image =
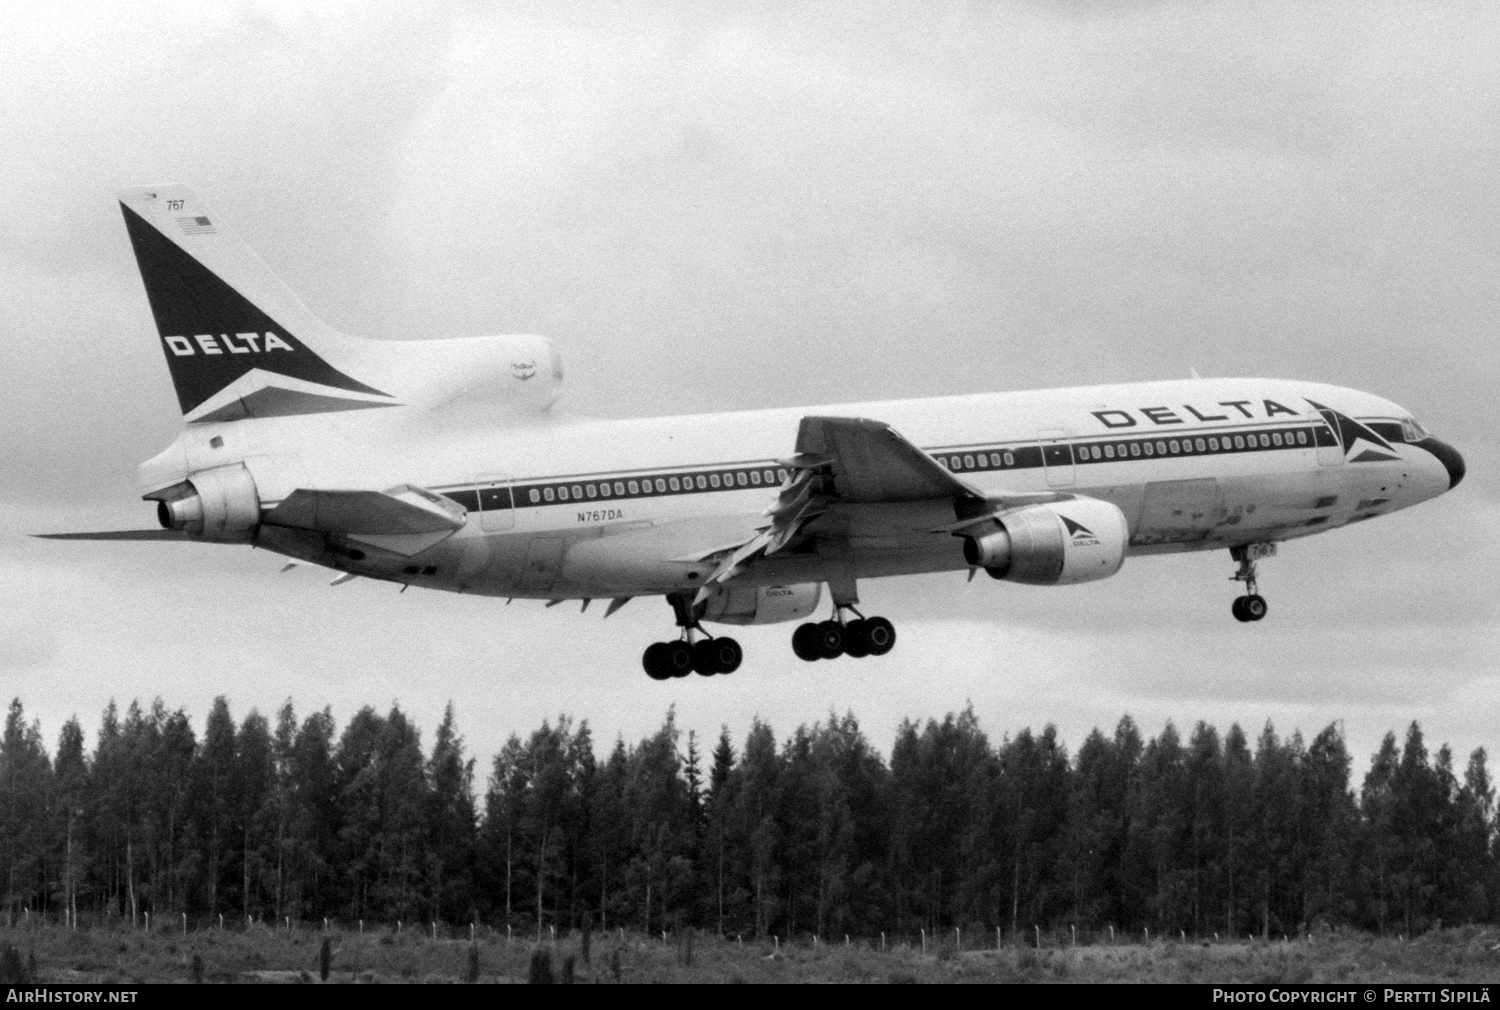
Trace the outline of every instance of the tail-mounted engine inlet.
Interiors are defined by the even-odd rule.
[[[185,531],[191,538],[217,542],[249,542],[260,519],[260,503],[253,479],[243,463],[192,473],[187,480],[149,496],[157,501],[158,520],[162,528]]]

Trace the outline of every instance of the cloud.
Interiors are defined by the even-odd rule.
[[[731,678],[659,685],[642,680],[634,656],[670,628],[660,601],[640,601],[612,619],[354,582],[333,590],[307,568],[277,577],[278,558],[234,548],[0,541],[0,659],[51,731],[78,705],[87,723],[109,694],[163,698],[202,714],[215,693],[268,710],[291,694],[303,709],[402,700],[430,728],[451,696],[476,751],[565,708],[631,738],[650,731],[670,703],[704,734],[763,715],[781,730],[852,707],[881,746],[902,716],[938,715],[971,699],[994,734],[1055,720],[1072,739],[1131,710],[1146,724],[1203,717],[1315,729],[1337,716],[1364,740],[1419,714],[1432,737],[1479,742],[1497,714],[1486,701],[1497,620],[1489,558],[1500,545],[1500,456],[1491,418],[1500,294],[1497,266],[1495,12],[1487,5],[1013,5],[665,10],[599,5],[392,7],[46,5],[11,12],[0,35],[4,124],[0,305],[0,522],[13,531],[149,526],[151,508],[135,499],[134,467],[170,440],[179,421],[111,191],[124,183],[190,182],[322,316],[353,332],[400,338],[527,330],[553,335],[568,363],[572,409],[624,416],[1028,388],[1206,373],[1316,378],[1373,390],[1404,404],[1469,457],[1470,477],[1454,495],[1397,516],[1289,545],[1262,569],[1273,616],[1250,629],[1231,622],[1224,555],[1133,559],[1109,582],[1049,591],[939,575],[869,584],[866,597],[901,626],[901,645],[885,660],[803,665],[789,655],[786,627],[746,629],[747,667]]]

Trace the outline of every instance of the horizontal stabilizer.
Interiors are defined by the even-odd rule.
[[[36,538],[61,540],[104,541],[183,541],[188,539],[186,532],[181,530],[157,529],[139,530],[59,533],[49,534],[32,534]]]
[[[401,485],[383,492],[362,490],[296,490],[262,518],[268,524],[349,535],[402,536],[415,534],[450,533],[464,526],[466,511],[458,504],[424,489],[408,485]]]

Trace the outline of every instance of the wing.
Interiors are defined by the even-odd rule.
[[[771,522],[754,537],[726,552],[718,568],[698,592],[699,599],[705,598],[715,585],[735,578],[758,558],[770,556],[818,536],[816,520],[835,511],[846,521],[830,525],[826,535],[835,539],[861,514],[885,506],[928,503],[951,507],[953,521],[926,527],[929,533],[950,533],[992,522],[996,514],[1021,505],[1070,498],[1062,493],[987,495],[953,473],[884,422],[869,419],[811,416],[802,418],[794,456],[780,461],[792,474],[766,515]]]

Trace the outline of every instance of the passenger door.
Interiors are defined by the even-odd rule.
[[[490,532],[512,530],[515,524],[515,512],[509,475],[491,473],[477,478],[481,529]]]
[[[1048,429],[1038,432],[1038,438],[1047,485],[1051,487],[1062,487],[1074,485],[1076,478],[1076,473],[1072,446],[1069,433],[1062,430]]]

